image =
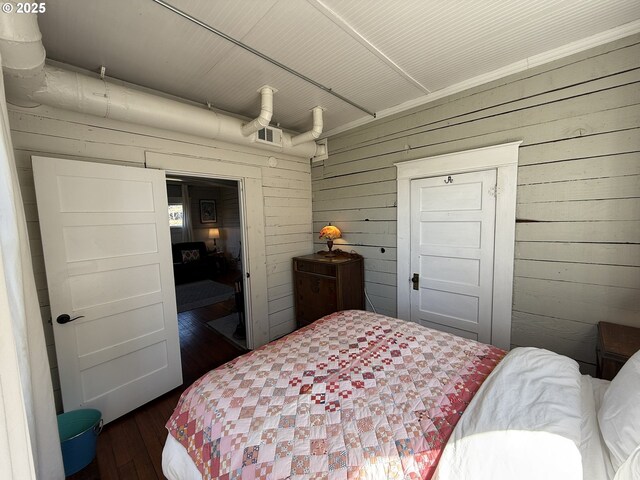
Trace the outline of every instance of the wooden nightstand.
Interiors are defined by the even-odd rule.
[[[599,322],[598,326],[597,361],[597,377],[610,380],[615,376],[629,358],[640,349],[640,328],[625,326],[607,322]]]
[[[308,325],[325,315],[341,310],[352,309],[364,309],[364,267],[363,256],[345,253],[339,253],[332,257],[319,254],[314,254],[293,258],[294,292],[296,319],[298,328]]]

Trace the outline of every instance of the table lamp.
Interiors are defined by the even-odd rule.
[[[220,238],[220,233],[219,228],[210,228],[208,231],[208,238],[209,240],[213,239],[213,247],[212,251],[217,251],[217,248],[216,239]]]
[[[334,239],[341,238],[341,231],[336,226],[328,225],[323,227],[320,231],[319,238],[322,239],[326,239],[329,253],[325,256],[332,257],[336,255],[332,252],[333,242]]]

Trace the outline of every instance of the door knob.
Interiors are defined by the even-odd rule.
[[[56,320],[58,324],[65,324],[77,319],[81,318],[85,318],[82,315],[71,318],[70,315],[69,315],[65,313],[58,316]]]
[[[413,289],[415,290],[419,290],[419,275],[418,273],[414,273],[411,279],[411,281],[413,284]]]

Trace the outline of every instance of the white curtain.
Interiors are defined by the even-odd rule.
[[[37,296],[24,212],[10,134],[3,79],[0,73],[0,303],[0,478],[14,478],[63,479],[64,475],[49,365],[46,348],[42,320]]]
[[[183,242],[189,242],[193,240],[193,231],[191,209],[191,199],[189,193],[189,189],[188,185],[183,184],[182,187],[183,216]]]

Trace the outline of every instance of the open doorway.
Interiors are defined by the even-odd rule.
[[[242,349],[247,349],[247,332],[245,315],[244,272],[242,243],[243,221],[240,182],[235,180],[196,177],[168,174],[167,179],[167,192],[171,235],[173,267],[179,328],[182,336],[190,330],[186,325],[200,322],[223,337],[229,342]]]

